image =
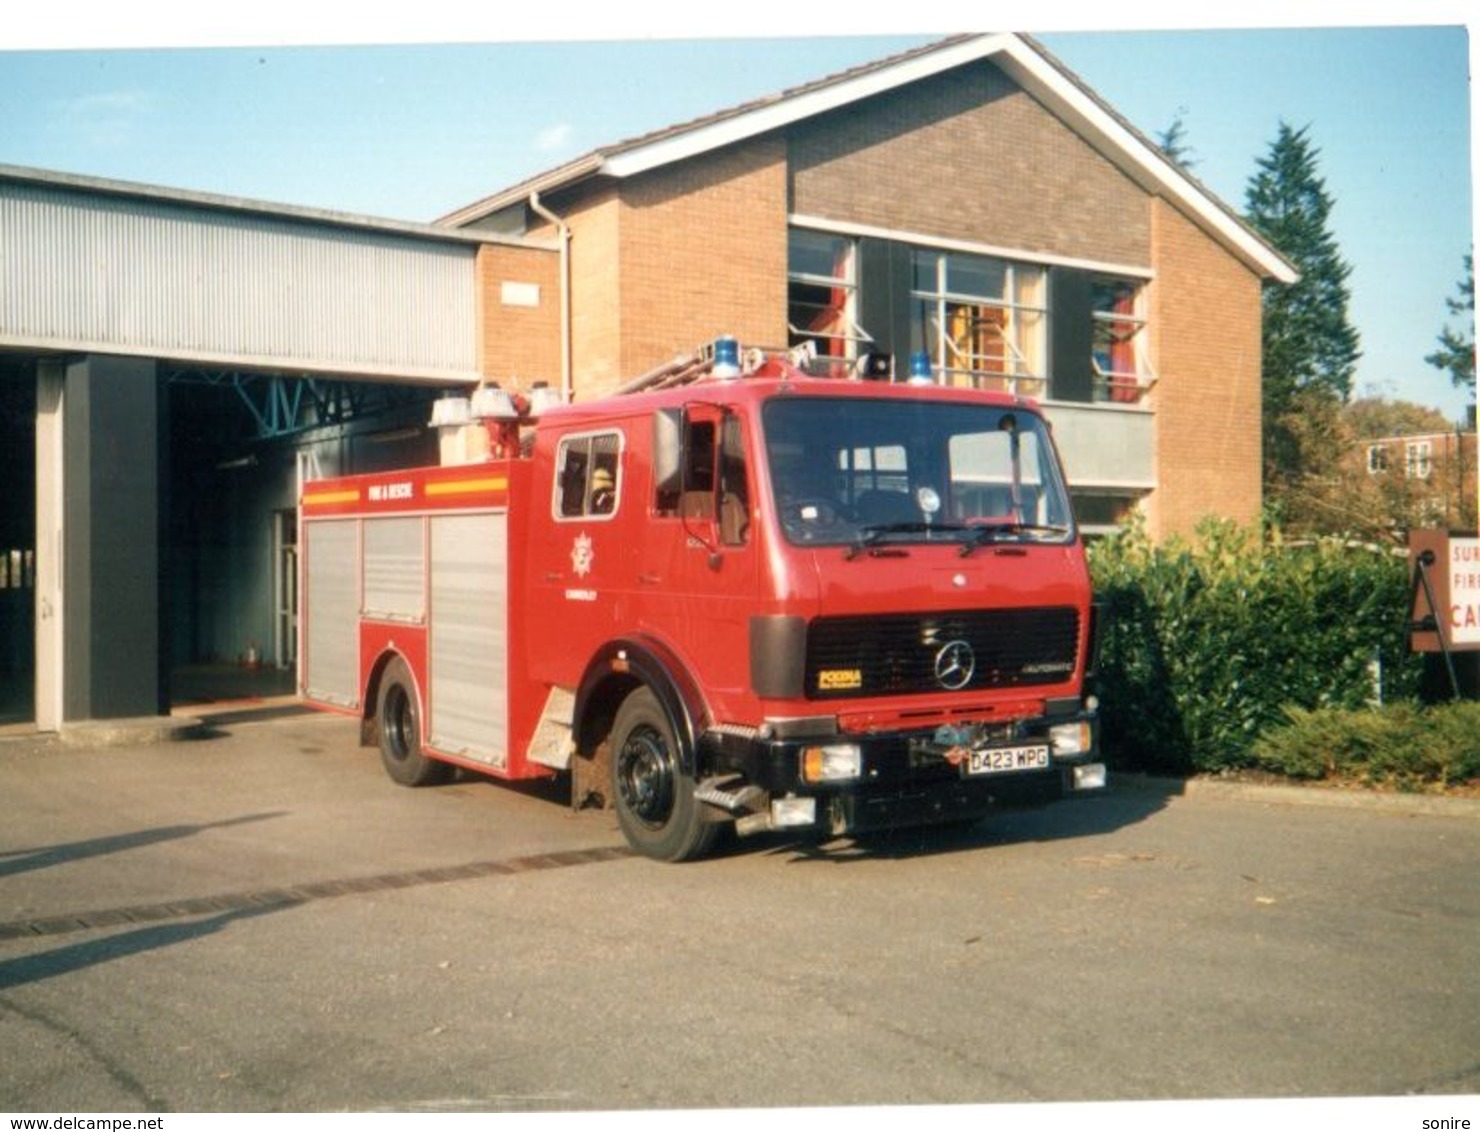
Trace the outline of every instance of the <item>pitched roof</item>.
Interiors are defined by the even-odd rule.
[[[691,136],[695,154],[726,143],[713,138],[709,131],[732,123],[738,140],[774,127],[769,123],[759,124],[749,117],[769,111],[784,118],[780,125],[820,112],[821,108],[796,112],[794,102],[836,85],[858,80],[970,36],[958,36],[898,54],[863,64],[796,87],[789,88],[687,121],[652,131],[602,147],[508,187],[442,217],[435,224],[465,225],[527,198],[530,193],[550,191],[598,174],[620,177],[642,170],[627,169],[623,159],[633,154],[645,154],[650,148]],[[642,164],[644,169],[663,163],[661,159]],[[864,96],[857,94],[839,100],[839,104]]]
[[[1212,192],[1167,157],[1153,143],[1030,36],[1011,33],[959,35],[855,67],[686,122],[601,147],[448,214],[436,223],[460,228],[526,199],[533,193],[548,193],[596,176],[621,179],[710,151],[967,64],[988,59],[1146,191],[1162,195],[1180,206],[1231,253],[1262,276],[1289,283],[1299,277],[1296,269]]]

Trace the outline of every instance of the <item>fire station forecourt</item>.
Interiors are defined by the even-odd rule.
[[[1422,1120],[1475,1119],[1480,1000],[1464,941],[1480,909],[1480,817],[1472,806],[1432,810],[1301,804],[1214,787],[1181,794],[1147,784],[942,832],[905,831],[861,842],[774,831],[685,867],[655,865],[628,847],[612,811],[571,811],[559,794],[466,773],[429,791],[394,788],[349,721],[283,701],[221,706],[198,743],[149,743],[120,753],[33,739],[0,742],[0,791],[10,805],[0,837],[0,1027],[6,1050],[0,1109],[43,1119],[76,1113],[732,1111],[906,1105],[944,1127],[1167,1126],[1166,1101],[1222,1102],[1243,1125],[1420,1128]],[[1176,1113],[1176,1128],[1216,1121],[1217,1110]],[[1116,1113],[1054,1105],[1147,1102]]]

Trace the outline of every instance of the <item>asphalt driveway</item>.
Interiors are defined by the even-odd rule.
[[[289,700],[215,716],[209,738],[115,749],[31,739],[0,742],[0,1108],[27,1111],[599,1111],[763,1106],[1042,1104],[1156,1099],[1406,1097],[1439,1108],[1480,1093],[1480,805],[1294,805],[1292,795],[1169,792],[1151,784],[996,818],[962,833],[909,833],[865,844],[784,839],[739,842],[710,861],[662,866],[627,853],[612,814],[570,810],[557,789],[509,787],[471,776],[427,791],[394,787],[360,747],[354,722],[301,710]]]

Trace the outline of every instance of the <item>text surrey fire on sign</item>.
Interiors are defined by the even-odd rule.
[[[1449,542],[1449,642],[1454,645],[1480,645],[1480,539],[1466,539],[1452,538]]]

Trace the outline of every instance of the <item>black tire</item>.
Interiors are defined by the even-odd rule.
[[[629,844],[640,853],[661,861],[684,861],[703,855],[714,843],[720,824],[704,820],[703,805],[694,798],[694,781],[681,767],[681,750],[671,721],[653,691],[643,686],[630,694],[622,703],[615,720],[611,737],[612,797],[619,824]]]
[[[427,757],[422,753],[420,710],[416,689],[405,662],[398,658],[390,662],[382,677],[377,706],[377,727],[383,766],[391,779],[401,785],[412,787],[427,786],[445,782],[454,770],[449,764]]]

